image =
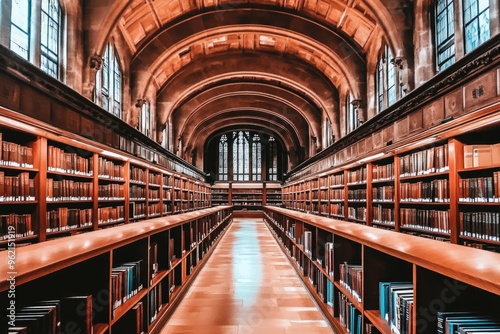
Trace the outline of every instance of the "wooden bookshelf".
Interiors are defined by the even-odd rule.
[[[177,215],[144,220],[108,229],[103,229],[67,238],[49,241],[16,248],[15,268],[11,268],[15,273],[15,304],[18,309],[38,301],[59,299],[66,296],[79,295],[92,295],[93,329],[99,333],[122,333],[129,330],[138,306],[142,305],[142,317],[139,327],[146,333],[158,333],[162,326],[201,268],[232,221],[232,209],[226,205],[214,208],[202,209]],[[9,272],[3,271],[0,275],[0,300],[2,305],[9,305]],[[134,273],[132,281],[116,281],[122,267],[134,263]],[[127,297],[118,301],[116,282],[133,284]],[[0,252],[0,260],[8,263],[8,252]],[[43,256],[33,256],[33,254],[43,254]]]
[[[415,135],[413,139],[371,152],[370,156],[363,156],[354,161],[340,163],[326,171],[287,183],[282,187],[284,208],[365,225],[472,247],[496,251],[500,251],[500,210],[498,205],[500,196],[500,141],[498,137],[500,102],[476,111],[476,117],[468,116]]]
[[[374,332],[392,334],[391,326],[381,317],[380,302],[380,282],[407,282],[412,285],[413,310],[409,312],[413,333],[436,333],[437,311],[446,311],[467,310],[498,314],[498,306],[490,307],[500,303],[500,268],[496,265],[500,260],[500,254],[463,246],[371,227],[342,220],[329,218],[282,208],[267,206],[264,210],[265,221],[298,273],[337,333],[348,333],[343,316],[347,304],[355,313],[359,314],[361,333],[366,333],[366,325],[372,326]],[[346,279],[347,284],[341,283],[343,279],[342,266],[347,265],[354,269],[349,271],[351,277]],[[304,236],[304,231],[309,231],[313,234],[308,242]],[[332,288],[327,290],[325,282],[329,283]]]
[[[211,188],[207,183],[162,167],[145,160],[62,130],[0,107],[1,120],[0,125],[0,147],[2,151],[0,159],[0,249],[6,249],[9,233],[14,233],[16,244],[34,243],[142,220],[211,207]]]

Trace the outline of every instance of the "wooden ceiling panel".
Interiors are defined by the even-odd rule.
[[[189,11],[196,9],[196,5],[195,1],[189,0],[171,0],[167,1],[153,1],[151,2],[154,9],[162,25],[166,24],[171,20]]]
[[[317,4],[316,11],[317,15],[321,16],[322,17],[327,17],[328,12],[330,8],[330,4],[329,4],[324,1],[319,0]]]
[[[334,26],[338,26],[339,23],[345,11],[345,6],[342,6],[335,3],[333,3],[327,17],[324,19],[329,22]]]

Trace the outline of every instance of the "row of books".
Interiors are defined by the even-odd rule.
[[[98,160],[98,165],[99,175],[98,173],[99,178],[109,179],[116,180],[120,180],[118,181],[124,180],[124,167],[121,163],[115,164],[115,162],[105,159],[107,158],[99,157]]]
[[[93,175],[92,157],[83,157],[79,155],[75,152],[66,152],[62,149],[52,146],[48,146],[47,163],[49,172],[57,172],[66,173],[85,176],[89,176]]]
[[[47,181],[46,196],[47,194],[47,201],[70,201],[74,200],[77,201],[92,200],[93,194],[93,182],[78,182],[71,180],[67,179],[59,181],[48,178]]]
[[[88,227],[92,226],[92,209],[78,209],[74,208],[72,209],[65,207],[60,207],[55,210],[47,211],[46,215],[47,221],[47,226],[46,231],[49,232],[65,231],[73,229]]]
[[[0,215],[0,241],[7,240],[12,237],[19,238],[28,237],[34,235],[33,227],[32,222],[32,214],[17,214],[11,213],[4,215]]]
[[[36,200],[35,193],[35,184],[34,179],[30,178],[29,172],[23,172],[16,176],[6,176],[4,172],[0,170],[0,202],[25,201],[32,201]]]
[[[444,172],[449,170],[448,161],[448,143],[441,146],[433,147],[406,155],[400,157],[400,176],[405,177],[429,174],[431,173]]]
[[[146,205],[145,203],[141,203],[131,202],[130,204],[131,210],[130,208],[130,213],[133,218],[140,218],[145,217],[146,209]]]
[[[162,308],[163,303],[163,299],[162,284],[157,284],[151,289],[149,299],[149,322],[150,324],[154,322]]]
[[[146,189],[143,187],[135,185],[131,185],[129,190],[131,199],[132,198],[141,199],[145,199],[146,195]]]
[[[74,333],[93,334],[92,317],[93,310],[92,307],[92,295],[82,295],[80,296],[70,296],[57,299],[35,301],[16,310],[11,323],[15,323],[15,327],[8,328],[8,333],[22,333],[27,334],[34,333],[55,334],[66,333],[69,329]]]
[[[367,195],[367,190],[365,189],[352,189],[348,190],[348,200],[351,201],[366,201]]]
[[[334,277],[334,246],[333,242],[325,242],[324,249],[324,260],[325,260],[324,264],[324,268],[327,273],[330,277]]]
[[[490,145],[485,144],[481,145],[464,145],[464,168],[468,168],[481,167],[500,164],[500,143],[496,144]]]
[[[344,205],[345,204],[341,203],[330,204],[330,215],[337,216],[343,216],[344,214]]]
[[[390,180],[394,179],[394,165],[395,164],[391,163],[390,164],[382,165],[374,165],[372,169],[372,178],[374,181],[381,180]]]
[[[459,201],[466,202],[500,202],[500,172],[498,171],[493,173],[493,176],[461,179],[459,182]]]
[[[413,288],[413,284],[410,282],[379,282],[379,306],[381,317],[385,319],[391,327],[391,331],[396,334],[412,334],[413,322],[412,312],[414,295]]]
[[[112,268],[112,299],[113,311],[133,296],[137,294],[143,287],[141,268],[143,260],[141,260],[126,262],[118,266]]]
[[[160,198],[160,190],[158,189],[148,189],[148,198],[150,201],[153,200],[159,200]]]
[[[112,199],[123,200],[125,195],[125,189],[123,184],[107,184],[103,185],[99,185],[98,188],[98,195],[99,199],[104,200],[108,200]]]
[[[348,171],[347,174],[347,180],[348,184],[353,184],[366,182],[367,178],[367,169],[366,167],[362,167],[360,168],[352,171]]]
[[[330,187],[337,185],[343,185],[344,183],[344,174],[342,173],[340,174],[334,174],[330,175]]]
[[[348,207],[348,218],[366,221],[366,207]]]
[[[313,240],[312,231],[308,230],[304,230],[303,234],[302,234],[300,242],[303,246],[304,252],[310,256],[312,256],[312,248]]]
[[[376,187],[372,188],[372,196],[374,201],[394,201],[394,194],[395,194],[394,190],[394,186],[383,186],[379,187]]]
[[[103,224],[119,222],[124,221],[125,214],[125,210],[123,205],[119,206],[111,207],[104,207],[98,208],[98,224]]]
[[[461,229],[460,234],[463,236],[486,240],[493,241],[500,241],[500,212],[460,212],[459,217]]]
[[[130,179],[134,181],[135,182],[145,183],[146,177],[146,170],[138,167],[132,166],[130,166]]]
[[[425,209],[405,208],[400,208],[400,218],[401,226],[406,227],[420,229],[429,231],[434,232],[446,233],[450,233],[449,214],[449,210],[429,210]]]
[[[158,243],[156,242],[151,242],[149,246],[149,261],[150,269],[149,267],[150,274],[149,272],[150,278],[150,284],[152,284],[152,281],[154,277],[158,274],[159,270],[158,249]]]
[[[2,137],[0,133],[0,146],[1,150],[0,155],[0,166],[20,167],[27,168],[33,168],[33,151],[31,147],[29,147],[14,143],[5,141],[2,141]]]
[[[352,264],[345,262],[339,265],[339,275],[340,284],[357,300],[361,303],[362,289],[362,265],[358,264]]]
[[[372,208],[373,215],[372,218],[372,222],[374,223],[378,223],[390,225],[395,225],[395,220],[394,209],[392,208],[383,207],[382,205],[374,205]]]
[[[491,334],[496,333],[500,333],[500,318],[496,315],[483,314],[471,311],[439,311],[437,314],[437,334],[457,334],[489,333]]]
[[[153,185],[160,185],[162,180],[162,175],[160,174],[158,174],[150,172],[148,174],[148,182],[150,186]]]
[[[436,202],[445,203],[450,201],[449,182],[447,179],[436,179],[427,182],[401,183],[400,187],[401,191],[400,197],[402,202]]]
[[[353,334],[362,334],[362,316],[359,310],[355,306],[354,304],[350,302],[347,296],[338,291],[339,307],[339,320],[342,325],[346,328],[348,333]]]
[[[154,203],[148,205],[148,214],[150,217],[154,215],[158,215],[162,212],[162,208],[164,208],[164,205],[160,203]]]

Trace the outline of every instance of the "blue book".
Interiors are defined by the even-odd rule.
[[[472,316],[468,317],[450,317],[446,319],[445,328],[445,334],[455,334],[457,330],[459,325],[472,324],[499,324],[496,320],[491,318],[479,316]]]

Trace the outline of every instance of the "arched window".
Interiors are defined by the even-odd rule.
[[[489,6],[489,0],[464,0],[463,7],[464,13],[465,49],[466,53],[470,52],[490,38],[490,29]]]
[[[122,91],[122,72],[115,49],[110,42],[106,48],[103,58],[102,69],[96,73],[96,86],[94,99],[96,103],[100,104],[102,108],[108,111],[118,117],[121,117]]]
[[[261,180],[275,181],[280,180],[280,170],[283,165],[282,157],[283,147],[281,143],[274,137],[252,131],[238,130],[240,131],[230,131],[216,137],[216,140],[210,141],[208,154],[218,154],[216,159],[205,158],[206,168],[215,172],[217,181],[263,181]]]
[[[249,132],[238,131],[233,133],[233,180],[249,180],[249,169],[250,164],[249,160],[250,156],[249,147]]]
[[[219,158],[218,179],[221,180],[227,180],[229,179],[228,158],[228,142],[227,135],[225,134],[220,137],[219,144]]]
[[[440,71],[446,68],[455,62],[455,41],[454,28],[455,30],[454,21],[454,0],[437,0],[435,6],[436,29],[435,30],[437,64],[437,70]]]
[[[260,136],[258,134],[254,134],[252,138],[252,180],[261,180],[262,178],[262,145],[260,140]]]
[[[38,66],[45,72],[55,78],[59,79],[60,73],[59,69],[61,60],[62,22],[62,11],[58,0],[43,0],[39,1],[23,0],[12,0],[7,3],[7,7],[10,2],[10,49],[20,56]],[[34,10],[40,11],[40,15],[32,15]],[[35,41],[39,41],[38,45]]]
[[[275,138],[271,136],[270,138],[269,136],[268,153],[268,179],[271,181],[277,181],[278,179],[278,149],[277,144]]]

